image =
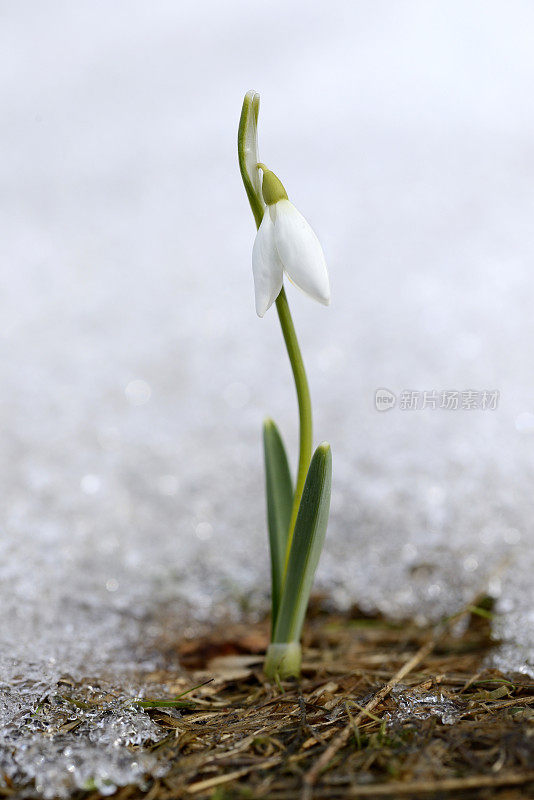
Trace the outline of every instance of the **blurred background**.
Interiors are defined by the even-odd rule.
[[[255,230],[237,168],[236,133],[243,95],[249,88],[260,92],[260,153],[316,230],[328,255],[333,301],[327,310],[288,287],[314,399],[316,441],[330,440],[334,459],[332,518],[317,584],[339,605],[424,619],[446,614],[488,587],[499,602],[495,632],[507,642],[494,657],[496,665],[527,671],[533,662],[534,371],[533,178],[534,7],[528,2],[340,2],[183,2],[18,1],[0,8],[1,408],[0,604],[3,680],[22,675],[46,684],[65,671],[121,669],[146,656],[139,642],[157,638],[162,615],[180,636],[189,620],[239,616],[241,607],[267,608],[268,577],[260,429],[265,414],[276,418],[292,454],[296,454],[297,416],[293,387],[274,308],[262,321],[255,317],[250,259]],[[499,391],[497,409],[401,409],[400,394],[404,391]],[[398,405],[384,414],[375,409],[375,389],[393,391]]]

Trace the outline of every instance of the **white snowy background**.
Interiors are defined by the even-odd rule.
[[[500,667],[527,670],[534,660],[534,616],[532,604],[534,484],[534,103],[534,6],[527,2],[300,2],[85,0],[20,0],[0,5],[0,424],[0,680],[3,686],[4,770],[18,779],[38,778],[38,791],[52,796],[97,775],[117,784],[136,779],[138,769],[112,760],[107,738],[78,747],[76,768],[70,770],[63,746],[21,736],[20,720],[61,675],[115,674],[158,657],[137,644],[157,637],[161,608],[179,633],[187,618],[238,614],[240,595],[265,608],[268,585],[260,427],[266,413],[277,420],[293,455],[297,435],[294,392],[274,309],[259,321],[254,312],[250,256],[255,230],[236,163],[236,131],[243,94],[252,88],[261,93],[260,157],[281,176],[291,198],[314,226],[327,252],[333,301],[327,310],[288,287],[314,399],[316,441],[330,440],[334,459],[332,519],[318,581],[339,604],[423,619],[450,612],[488,586],[499,602],[495,632],[507,642],[494,657]],[[381,386],[394,391],[499,390],[497,410],[374,410],[374,391]]]

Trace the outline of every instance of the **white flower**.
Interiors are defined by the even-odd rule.
[[[330,302],[329,282],[324,255],[319,241],[305,219],[289,201],[283,185],[275,175],[258,161],[257,124],[259,109],[259,95],[250,90],[245,96],[238,133],[238,148],[240,169],[249,200],[257,223],[261,221],[254,245],[252,259],[255,288],[256,310],[261,318],[278,296],[282,288],[284,271],[291,281],[311,297],[326,305]],[[263,181],[260,181],[259,167],[263,172]]]
[[[268,205],[254,243],[252,261],[255,289],[256,312],[261,318],[279,295],[282,287],[284,271],[294,284],[311,297],[326,305],[330,303],[330,293],[329,280],[324,255],[320,244],[315,234],[305,219],[289,200],[282,199],[274,204]]]
[[[281,183],[275,175],[264,168],[263,195],[267,204],[262,221],[257,233],[252,254],[252,263],[254,279],[256,311],[259,317],[263,317],[282,289],[284,272],[295,285],[312,298],[325,305],[330,303],[330,286],[324,254],[316,235],[306,220],[289,200]]]

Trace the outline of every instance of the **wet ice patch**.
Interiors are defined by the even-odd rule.
[[[438,718],[443,725],[453,725],[459,718],[461,711],[459,704],[441,692],[436,691],[430,692],[423,692],[411,689],[402,685],[397,685],[391,693],[391,697],[396,706],[395,710],[387,712],[384,717],[390,727],[396,724],[428,719],[432,717]]]
[[[130,783],[141,784],[149,778],[163,775],[166,767],[149,751],[148,746],[161,740],[166,733],[145,714],[130,703],[133,698],[114,685],[75,685],[61,681],[53,685],[14,678],[4,689],[0,707],[0,785],[7,787],[15,786],[27,796],[35,794],[48,798],[56,797],[65,798],[77,790],[97,790],[105,795],[111,794],[120,786]]]

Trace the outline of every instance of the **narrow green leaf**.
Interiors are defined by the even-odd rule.
[[[283,442],[277,427],[272,420],[268,419],[264,421],[263,432],[268,525],[271,562],[272,594],[272,626],[274,631],[280,599],[284,568],[285,557],[293,500],[293,488],[288,461]]]
[[[309,467],[294,531],[286,576],[284,584],[273,638],[273,642],[282,643],[299,641],[315,574],[324,542],[329,515],[331,487],[332,461],[330,446],[325,442],[316,449]]]
[[[148,701],[141,700],[131,703],[144,709],[159,708],[191,708],[195,706],[195,702],[191,701],[165,700],[160,700]]]
[[[214,680],[211,678],[187,689],[172,699],[150,700],[144,700],[140,698],[127,701],[125,706],[132,705],[136,705],[145,708],[154,708],[163,707],[184,708],[191,707],[196,704],[192,701],[182,701],[181,698],[195,690],[212,682]]]

